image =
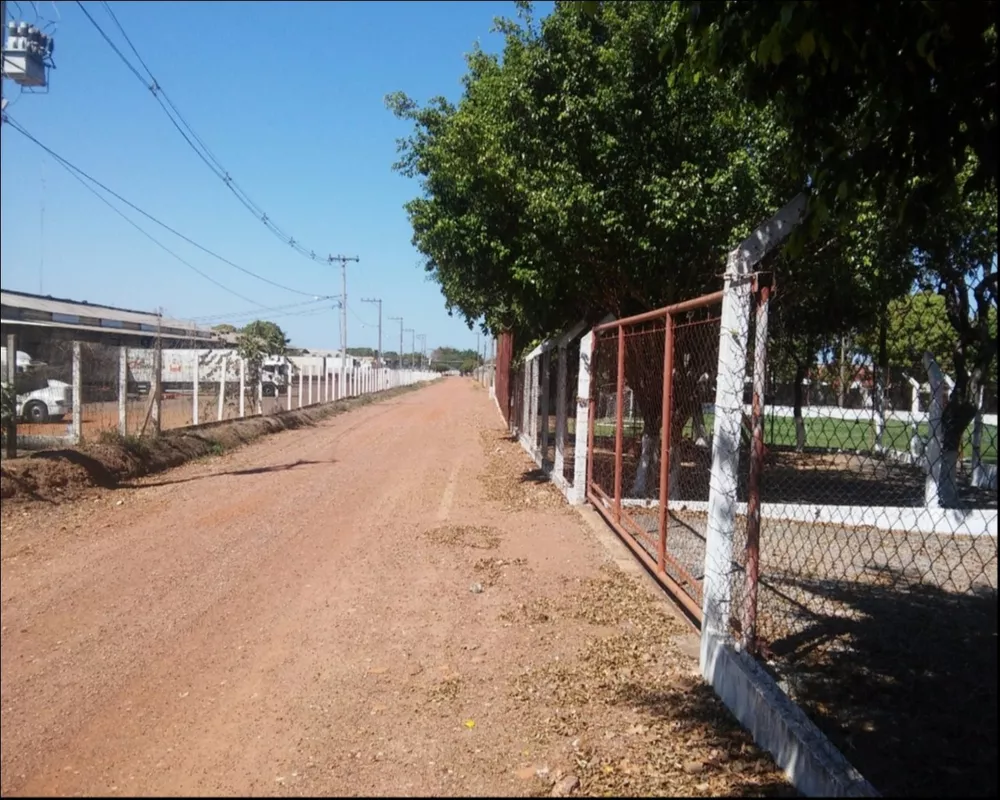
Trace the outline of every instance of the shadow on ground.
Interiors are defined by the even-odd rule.
[[[808,605],[832,612],[799,614],[789,625],[790,607],[767,588],[761,595],[760,618],[765,629],[784,616],[783,627],[793,632],[770,641],[772,667],[788,692],[872,784],[886,796],[996,796],[997,789],[997,590],[979,586],[967,593],[951,593],[896,572],[885,586],[846,581],[793,579],[783,581],[784,588],[803,590],[817,599]]]
[[[133,488],[144,489],[185,483],[227,476],[247,476],[272,473],[283,472],[302,467],[317,466],[338,463],[334,459],[319,461],[301,459],[291,463],[217,472],[201,475],[129,486],[124,488]]]
[[[523,483],[528,483],[541,484],[548,483],[550,479],[548,473],[539,468],[526,471],[522,474],[520,481]]]

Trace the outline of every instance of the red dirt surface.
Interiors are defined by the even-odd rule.
[[[604,545],[551,487],[521,479],[533,466],[506,435],[486,391],[466,380],[451,378],[419,391],[351,411],[306,429],[283,432],[227,455],[193,463],[116,490],[97,490],[72,502],[5,503],[2,524],[2,767],[2,795],[110,794],[379,795],[699,794],[705,796],[789,793],[781,777],[696,678],[689,631],[644,584],[616,569]]]

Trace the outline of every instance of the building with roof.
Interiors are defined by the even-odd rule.
[[[153,313],[14,291],[0,290],[0,335],[17,334],[19,350],[31,353],[48,348],[54,342],[78,341],[119,347],[150,348],[161,338],[163,348],[225,347],[231,343],[231,337],[193,323],[169,318]]]

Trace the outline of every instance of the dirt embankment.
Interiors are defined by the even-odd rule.
[[[5,462],[0,469],[0,497],[4,502],[61,501],[69,500],[92,488],[114,488],[128,481],[176,467],[193,460],[226,452],[277,432],[308,427],[337,414],[413,391],[421,385],[414,385],[303,409],[276,413],[271,415],[210,423],[193,428],[166,431],[156,438],[106,437],[99,442],[85,443],[77,447],[41,451],[21,459]]]

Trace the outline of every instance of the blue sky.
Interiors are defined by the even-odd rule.
[[[500,37],[489,32],[495,15],[515,15],[512,2],[113,2],[112,7],[137,50],[184,117],[249,196],[284,230],[315,252],[359,255],[361,263],[348,266],[348,345],[376,345],[376,309],[360,298],[382,297],[384,318],[403,315],[407,327],[427,335],[427,346],[476,346],[476,336],[458,318],[448,318],[441,294],[422,269],[402,205],[417,193],[418,185],[391,172],[397,138],[408,130],[384,108],[384,95],[401,89],[421,103],[438,94],[457,100],[467,53],[477,40],[490,52],[501,47]],[[3,83],[10,116],[46,145],[145,210],[229,260],[276,281],[318,295],[340,294],[340,268],[311,262],[272,236],[233,196],[182,139],[151,95],[122,63],[73,2],[8,4],[8,16],[56,21],[55,64],[48,94],[21,94],[9,79]],[[2,212],[0,242],[3,288],[150,310],[160,307],[170,316],[197,320],[234,311],[233,322],[248,322],[255,307],[210,283],[162,251],[91,194],[45,153],[5,124],[2,136]],[[260,282],[204,254],[125,208],[126,212],[164,244],[227,287],[267,307],[286,307],[306,299]],[[315,348],[339,347],[338,311],[316,306],[258,315],[281,323],[296,345]],[[100,3],[86,2],[87,10],[138,67],[138,63]],[[398,348],[398,323],[384,322],[385,350]]]

